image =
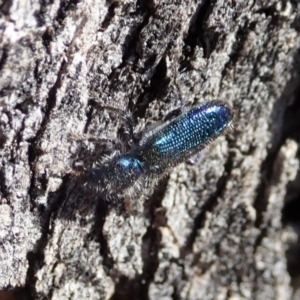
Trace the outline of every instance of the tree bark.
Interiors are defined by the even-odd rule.
[[[237,1],[231,0],[195,1],[33,1],[12,0],[1,4],[0,95],[0,162],[0,281],[0,299],[297,299],[297,281],[300,275],[296,231],[282,225],[282,211],[284,224],[300,221],[291,217],[293,209],[283,204],[297,203],[299,193],[298,122],[299,47],[297,5],[288,1]],[[234,128],[204,150],[199,164],[192,166],[183,163],[172,170],[170,174],[133,197],[108,202],[94,189],[87,189],[83,180],[96,161],[113,147],[89,141],[86,137],[115,140],[123,122],[122,116],[102,107],[113,107],[132,112],[137,135],[158,122],[169,112],[182,105],[188,107],[214,99],[226,100],[235,110]]]

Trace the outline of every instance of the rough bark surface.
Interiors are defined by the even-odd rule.
[[[0,2],[0,169],[0,299],[281,299],[298,299],[297,284],[300,277],[297,232],[281,224],[298,223],[299,199],[298,151],[299,129],[298,89],[300,64],[297,10],[297,2],[272,0],[250,1],[221,0],[185,1],[106,1],[102,0],[80,1],[39,1],[14,0]],[[224,99],[235,109],[235,129],[221,137],[203,152],[200,164],[193,166],[181,164],[153,187],[143,189],[137,198],[108,202],[100,197],[96,190],[89,190],[84,185],[84,176],[99,157],[111,150],[88,140],[78,141],[82,136],[115,139],[123,120],[119,115],[96,105],[116,107],[133,112],[136,133],[160,121],[167,112],[182,105],[190,106],[213,99]]]

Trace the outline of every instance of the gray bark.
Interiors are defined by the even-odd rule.
[[[13,1],[0,3],[1,40],[0,55],[0,162],[0,279],[1,299],[284,299],[297,298],[297,267],[292,274],[288,274],[289,258],[285,253],[291,243],[296,243],[297,233],[282,224],[281,215],[284,204],[292,194],[297,198],[298,148],[296,113],[297,87],[299,80],[299,42],[296,4],[288,1],[115,1]],[[93,164],[107,149],[92,142],[75,140],[85,136],[115,140],[122,121],[121,116],[96,106],[91,98],[104,106],[116,107],[133,112],[136,133],[162,120],[164,115],[183,104],[188,107],[208,100],[221,99],[228,102],[235,110],[235,127],[228,134],[221,137],[203,152],[200,164],[193,166],[182,164],[172,170],[169,175],[134,197],[108,202],[103,200],[96,191],[87,189],[83,179]]]

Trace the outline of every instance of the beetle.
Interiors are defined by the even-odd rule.
[[[144,134],[141,139],[136,141],[129,151],[122,153],[114,153],[103,161],[100,167],[93,168],[89,174],[87,180],[88,184],[96,187],[98,191],[109,199],[113,195],[117,195],[127,191],[134,192],[138,191],[141,187],[158,179],[182,162],[187,161],[202,150],[208,144],[226,131],[231,125],[233,121],[234,115],[233,111],[227,103],[219,100],[215,100],[198,105],[183,113],[167,121]]]

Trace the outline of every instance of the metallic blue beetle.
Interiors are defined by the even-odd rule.
[[[125,154],[115,155],[111,157],[98,168],[92,169],[88,179],[89,184],[96,185],[101,193],[108,195],[119,194],[128,191],[133,192],[139,190],[140,187],[152,180],[156,180],[180,163],[186,161],[199,152],[210,142],[214,140],[228,129],[232,123],[234,114],[231,108],[224,101],[211,101],[192,108],[192,109],[167,122],[144,135],[144,137]]]

